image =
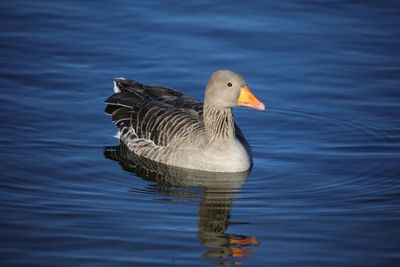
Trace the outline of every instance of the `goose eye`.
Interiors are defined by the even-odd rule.
[[[232,87],[232,83],[228,82],[230,83],[227,83],[228,88],[229,87]]]

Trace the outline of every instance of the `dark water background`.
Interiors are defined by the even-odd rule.
[[[231,1],[94,1],[14,1],[0,2],[0,208],[0,266],[204,266],[215,264],[241,264],[245,266],[400,266],[400,4],[396,1],[248,1],[235,4]],[[144,82],[169,86],[201,99],[206,82],[211,72],[223,68],[228,68],[243,74],[254,92],[269,108],[264,112],[241,108],[235,111],[235,117],[253,148],[254,167],[250,175],[205,177],[189,173],[162,171],[157,174],[129,165],[116,149],[115,127],[103,112],[103,100],[112,93],[111,78],[122,76]]]

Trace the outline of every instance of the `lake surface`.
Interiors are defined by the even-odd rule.
[[[259,266],[400,266],[400,5],[395,1],[259,1],[234,4],[230,1],[200,1],[195,4],[183,1],[16,1],[0,2],[0,167],[0,266],[201,266],[228,265]],[[139,161],[125,152],[114,137],[116,128],[104,113],[104,99],[112,93],[112,78],[122,76],[145,83],[166,85],[201,100],[208,77],[213,71],[227,68],[242,74],[257,97],[268,106],[265,112],[242,108],[235,109],[235,118],[253,148],[254,166],[250,173],[234,174],[208,174],[165,168]]]

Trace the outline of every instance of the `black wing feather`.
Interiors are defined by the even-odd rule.
[[[114,81],[120,92],[114,94],[105,100],[106,104],[105,112],[112,115],[112,119],[123,133],[128,128],[133,129],[137,137],[153,141],[156,145],[163,146],[167,145],[174,137],[185,135],[185,125],[201,124],[203,105],[202,103],[181,93],[169,88],[158,86],[143,85],[134,81],[122,79],[115,79]]]

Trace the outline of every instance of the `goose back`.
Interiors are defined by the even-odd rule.
[[[111,115],[113,121],[117,126],[120,132],[121,141],[129,139],[128,146],[137,153],[140,148],[148,147],[148,150],[174,145],[174,140],[181,140],[194,132],[203,130],[202,115],[203,107],[202,103],[179,92],[162,86],[150,86],[141,84],[137,82],[123,79],[115,79],[114,81],[118,91],[106,99],[106,107],[105,112]]]

